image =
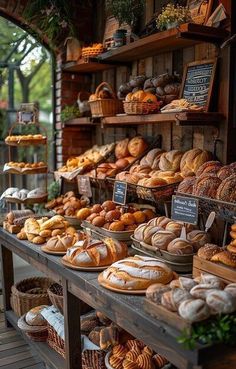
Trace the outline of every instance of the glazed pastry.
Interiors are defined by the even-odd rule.
[[[208,306],[204,300],[200,299],[190,299],[182,302],[179,307],[178,311],[180,316],[186,320],[192,322],[196,322],[201,321],[207,319],[210,315],[210,310]]]

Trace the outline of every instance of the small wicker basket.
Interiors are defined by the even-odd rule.
[[[34,278],[29,278],[21,281],[12,286],[11,291],[11,307],[18,317],[22,316],[34,307],[41,305],[49,305],[50,301],[47,292],[47,290],[52,283],[50,279],[43,277],[32,277]]]
[[[99,46],[95,46],[97,47],[93,46],[87,47],[82,48],[82,58],[96,57],[98,55],[102,53],[104,49],[103,45]]]
[[[160,104],[158,103],[140,102],[136,101],[132,101],[130,102],[124,101],[123,104],[125,113],[129,115],[140,115],[151,114],[157,112],[160,108]]]
[[[44,342],[46,341],[48,336],[48,332],[47,325],[45,326],[32,326],[27,323],[25,319],[26,314],[25,314],[19,319],[17,324],[20,329],[25,332],[26,335],[33,341],[40,342]]]
[[[123,113],[123,106],[122,101],[118,100],[111,86],[107,83],[106,82],[102,82],[96,89],[95,94],[97,98],[98,99],[94,100],[89,101],[89,102],[91,109],[92,117],[100,117],[113,116],[119,113]],[[104,87],[106,87],[110,92],[112,96],[112,98],[108,99],[103,99],[99,98],[99,94],[100,90]]]
[[[49,298],[53,306],[54,305],[63,315],[63,291],[62,286],[56,283],[53,283],[47,290]]]

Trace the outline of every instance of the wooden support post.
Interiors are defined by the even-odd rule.
[[[10,300],[11,292],[11,287],[14,283],[14,279],[13,262],[12,252],[5,247],[1,244],[0,246],[1,266],[2,282],[3,304],[4,311],[11,310]],[[5,323],[7,327],[10,327],[11,325],[7,320],[5,317]]]
[[[63,279],[62,283],[63,287],[64,307],[64,317],[65,339],[66,366],[66,369],[82,369],[81,344],[80,322],[81,308],[81,301],[73,295],[68,291],[68,284],[67,280]]]

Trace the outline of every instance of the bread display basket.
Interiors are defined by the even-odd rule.
[[[123,103],[124,111],[126,114],[131,115],[143,115],[156,113],[159,111],[160,107],[160,103],[138,102],[140,101],[129,101],[131,102],[124,101]]]
[[[95,93],[96,99],[92,100],[89,101],[89,102],[91,109],[92,117],[100,117],[113,116],[119,113],[123,113],[123,106],[121,101],[117,99],[114,92],[112,88],[108,83],[104,82],[102,82],[96,89]],[[106,88],[110,93],[112,97],[113,98],[99,98],[99,92],[103,89],[101,88]]]
[[[85,220],[83,221],[82,222],[82,227],[86,233],[87,233],[96,238],[103,239],[106,237],[112,238],[119,241],[127,243],[128,245],[131,244],[131,235],[132,237],[134,231],[111,231],[101,227],[97,227]]]
[[[48,335],[48,331],[47,326],[33,326],[28,324],[25,319],[26,315],[25,313],[24,315],[20,317],[17,323],[18,327],[33,341],[40,342],[45,342],[47,339]]]

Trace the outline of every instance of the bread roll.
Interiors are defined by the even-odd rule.
[[[147,225],[144,229],[143,237],[143,241],[148,244],[151,244],[152,236],[157,232],[161,230],[161,228],[159,227],[149,226]]]
[[[203,246],[207,243],[209,243],[211,239],[210,234],[204,231],[198,230],[193,230],[187,234],[187,240],[191,243],[193,247],[195,252],[197,252],[199,248]]]
[[[137,157],[143,153],[147,148],[147,144],[145,141],[141,136],[137,136],[130,140],[128,144],[128,149],[131,156],[136,157]],[[127,156],[126,154],[125,156]]]
[[[220,262],[226,265],[231,267],[236,268],[236,255],[229,252],[230,251],[224,250],[212,256],[211,261],[216,262]]]
[[[42,224],[40,228],[42,229],[40,230],[53,229],[54,227],[57,228],[64,228],[57,225],[63,224],[61,223],[65,220],[62,216],[58,215],[55,215],[57,216],[54,216],[50,219],[46,221]]]
[[[187,291],[190,291],[197,283],[191,278],[183,277],[179,277],[179,278],[172,281],[171,280],[170,287],[171,288],[179,288],[183,289]]]
[[[235,299],[236,297],[236,283],[231,283],[227,285],[224,290],[225,291],[231,294],[231,297],[232,295]]]
[[[190,299],[182,302],[179,307],[178,311],[180,316],[186,320],[192,322],[196,322],[201,321],[207,319],[210,315],[210,310],[208,306],[203,299]]]
[[[216,290],[211,292],[206,296],[206,302],[210,308],[212,313],[219,314],[228,314],[234,312],[236,309],[236,298],[232,296],[229,292],[225,291]]]
[[[124,223],[120,221],[117,220],[117,221],[112,222],[109,227],[109,230],[112,231],[124,231],[125,227]]]
[[[165,229],[166,225],[172,220],[170,218],[163,216],[155,218],[154,218],[148,222],[148,225],[158,226]]]
[[[211,260],[212,257],[216,254],[222,251],[222,248],[216,245],[207,243],[202,247],[199,249],[197,255],[201,258],[205,260]]]
[[[174,233],[169,231],[164,230],[160,230],[154,234],[151,239],[151,244],[158,249],[163,250],[167,250],[167,248],[171,241],[175,239],[176,237]]]
[[[177,192],[188,194],[192,194],[194,185],[195,183],[196,178],[193,175],[192,177],[188,177],[184,178],[184,179],[178,186]]]
[[[219,278],[213,275],[206,273],[201,273],[201,284],[208,284],[217,289],[224,289],[225,285],[225,283]]]
[[[231,244],[227,245],[227,250],[233,254],[236,254],[236,244],[235,246],[232,242]],[[236,243],[236,240],[233,241]]]
[[[183,153],[177,150],[173,150],[166,153],[163,153],[160,158],[159,168],[164,171],[170,171],[168,170],[174,171],[178,171],[180,168],[180,162],[183,155]]]
[[[236,193],[235,189],[236,185],[236,174],[234,174],[222,181],[217,190],[216,197],[219,201],[220,200],[228,202],[236,202]]]
[[[208,161],[206,162],[200,166],[196,173],[197,178],[198,177],[202,175],[203,173],[206,174],[212,174],[217,175],[217,174],[222,167],[222,164],[218,161]]]
[[[129,156],[129,152],[128,148],[129,140],[128,138],[125,139],[120,141],[116,144],[115,151],[115,155],[117,159],[120,159]]]
[[[217,175],[221,180],[222,181],[226,179],[235,173],[235,169],[229,165],[221,167],[217,173]]]
[[[181,223],[179,223],[175,221],[172,221],[170,222],[166,225],[165,230],[173,232],[176,236],[177,237],[179,237],[181,233],[183,226],[183,224]]]
[[[190,291],[190,293],[194,298],[199,299],[197,298],[204,300],[206,299],[206,297],[209,293],[210,292],[216,289],[216,287],[215,287],[210,284],[205,284],[201,283],[201,284],[194,286]]]
[[[99,227],[103,227],[106,221],[105,218],[99,215],[97,216],[93,219],[91,223],[95,226]]]
[[[179,288],[176,288],[174,289],[164,293],[163,294],[161,298],[161,303],[164,307],[173,312],[178,311],[178,308],[181,303],[181,302],[192,298],[189,292],[183,289]]]
[[[100,274],[104,284],[123,290],[140,290],[147,289],[151,284],[158,283],[168,284],[173,278],[173,273],[169,267],[153,258],[136,255],[136,256],[127,258],[121,261],[116,262]]]
[[[108,211],[116,209],[116,205],[113,201],[109,200],[108,200],[104,202],[103,202],[102,207],[107,213]]]
[[[136,211],[133,213],[134,219],[135,217],[135,222],[138,224],[145,222],[146,218],[145,213],[144,213],[141,211]]]
[[[25,320],[28,325],[35,326],[46,326],[47,324],[47,322],[41,314],[42,310],[46,308],[48,306],[44,305],[40,305],[40,306],[35,307],[28,311],[25,316]]]
[[[184,153],[180,163],[180,170],[184,177],[192,176],[195,175],[200,166],[207,161],[211,159],[211,155],[212,154],[207,151],[196,148],[195,148]]]
[[[147,226],[146,224],[141,224],[135,229],[134,234],[134,238],[137,240],[142,242],[144,239],[144,231]]]
[[[167,247],[167,251],[173,254],[180,255],[189,254],[193,254],[194,250],[192,244],[187,240],[180,238],[175,238],[169,243]]]
[[[156,303],[161,304],[161,298],[163,294],[164,293],[170,291],[170,286],[158,283],[154,284],[153,284],[147,288],[146,293],[146,297]],[[171,284],[173,282],[172,280]]]
[[[78,210],[76,214],[77,218],[80,220],[84,220],[91,214],[91,210],[87,208],[83,208],[79,210]]]

